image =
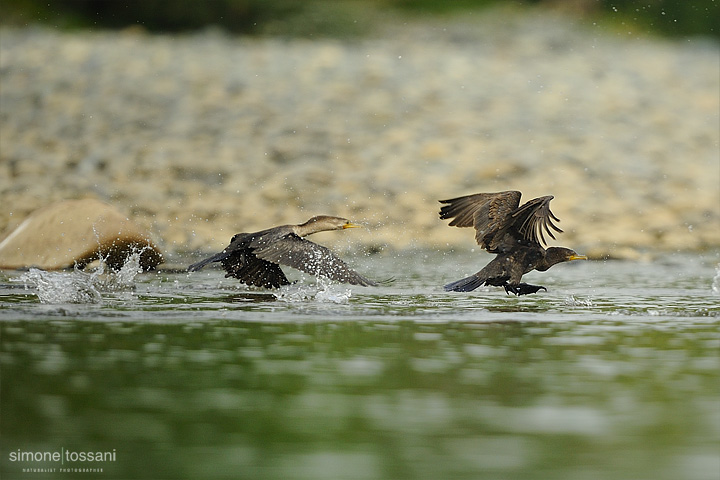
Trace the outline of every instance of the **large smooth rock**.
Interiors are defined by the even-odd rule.
[[[119,269],[133,252],[140,251],[140,264],[144,270],[153,268],[162,262],[162,254],[150,239],[148,234],[111,206],[93,199],[63,201],[34,212],[0,242],[0,268],[11,269],[34,267],[50,270],[71,267],[76,264],[81,267],[102,257],[110,268]]]

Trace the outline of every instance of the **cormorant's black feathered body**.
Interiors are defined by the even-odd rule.
[[[233,236],[229,246],[221,252],[188,267],[188,271],[195,271],[212,262],[220,262],[226,272],[226,277],[233,277],[248,285],[269,288],[276,288],[290,283],[279,265],[286,265],[316,276],[322,276],[345,283],[364,286],[377,285],[374,281],[367,279],[353,270],[343,261],[325,247],[303,238],[308,235],[321,231],[345,229],[357,226],[344,219],[338,217],[318,216],[301,225],[285,225],[268,229],[253,233],[239,233]]]
[[[449,226],[466,227],[474,227],[476,231],[476,241],[484,249],[491,253],[495,253],[496,257],[481,270],[473,275],[445,285],[447,291],[470,291],[484,285],[504,287],[506,292],[522,295],[536,292],[546,287],[521,283],[522,276],[533,270],[545,271],[554,264],[566,261],[586,258],[569,249],[561,247],[544,248],[546,234],[555,239],[553,232],[563,232],[552,221],[559,221],[549,209],[550,196],[538,197],[519,206],[521,193],[516,190],[496,193],[481,193],[441,201],[444,205],[440,211],[440,219],[452,219]]]

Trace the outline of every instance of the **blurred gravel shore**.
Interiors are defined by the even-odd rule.
[[[669,41],[583,27],[565,17],[535,13],[511,16],[499,11],[475,18],[394,25],[367,39],[351,41],[229,37],[214,31],[185,36],[152,36],[139,32],[64,33],[38,28],[0,30],[0,233],[18,225],[33,210],[62,199],[92,197],[111,203],[154,234],[159,245],[170,254],[223,249],[234,233],[302,221],[315,214],[341,215],[366,225],[368,229],[321,235],[320,242],[344,249],[423,248],[474,248],[473,232],[449,227],[437,218],[438,200],[481,191],[522,190],[524,199],[553,193],[552,208],[565,232],[554,242],[594,256],[632,257],[647,252],[718,250],[720,241],[720,48],[708,39]]]

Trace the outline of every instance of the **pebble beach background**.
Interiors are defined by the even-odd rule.
[[[214,30],[188,35],[149,35],[136,29],[117,32],[63,32],[37,27],[0,29],[0,230],[8,233],[33,211],[59,200],[92,197],[112,204],[149,231],[168,256],[221,250],[235,232],[257,230],[284,223],[299,223],[316,214],[340,215],[365,225],[367,229],[317,235],[321,243],[343,249],[371,251],[409,248],[466,249],[475,247],[472,231],[450,228],[438,218],[438,200],[471,193],[518,189],[526,200],[538,195],[555,194],[552,208],[565,232],[553,244],[568,246],[594,257],[633,258],[676,251],[695,252],[720,249],[720,47],[709,39],[668,40],[593,27],[556,13],[531,11],[511,16],[499,9],[478,16],[391,23],[366,38],[342,41],[229,36]]]

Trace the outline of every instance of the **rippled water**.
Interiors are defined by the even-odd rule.
[[[121,275],[75,272],[0,272],[0,429],[0,478],[37,478],[22,469],[56,469],[38,478],[69,478],[60,468],[103,468],[102,474],[85,474],[87,478],[420,479],[460,478],[465,479],[718,479],[720,462],[720,254],[673,256],[654,262],[573,262],[525,278],[548,287],[548,292],[516,298],[494,288],[467,293],[445,293],[440,285],[478,270],[488,256],[408,252],[398,256],[382,255],[353,259],[358,270],[376,279],[395,277],[393,284],[375,288],[347,287],[296,275],[298,282],[274,294],[240,287],[216,269],[189,274],[170,271],[138,275],[132,264]],[[98,462],[12,461],[11,452],[114,452],[114,460]]]

